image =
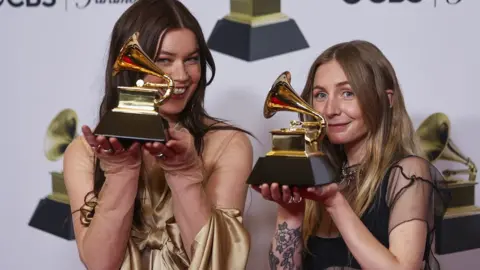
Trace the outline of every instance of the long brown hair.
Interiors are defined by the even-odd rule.
[[[206,87],[211,83],[215,75],[215,63],[206,42],[201,28],[197,20],[181,2],[176,0],[138,0],[124,12],[115,24],[112,32],[105,74],[104,96],[99,111],[100,119],[108,111],[116,107],[118,100],[117,85],[132,85],[145,74],[129,71],[123,71],[116,76],[112,77],[113,65],[122,46],[132,34],[138,31],[140,33],[138,42],[147,55],[154,60],[161,34],[170,29],[179,28],[186,28],[192,31],[196,36],[199,49],[201,72],[201,77],[196,90],[179,116],[179,122],[193,135],[197,152],[201,154],[203,147],[203,138],[207,132],[220,129],[237,130],[253,136],[249,132],[229,124],[223,125],[206,125],[204,120],[209,119],[216,123],[226,123],[222,120],[208,115],[204,108],[204,99]],[[82,223],[87,227],[95,212],[96,200],[105,181],[105,176],[99,165],[99,160],[95,159],[94,189],[85,196],[85,205],[80,210]],[[139,227],[142,225],[140,200],[137,196],[135,202],[133,224]],[[211,71],[211,78],[207,80],[207,66]]]
[[[362,175],[359,174],[354,187],[348,187],[354,192],[349,192],[347,199],[358,216],[362,216],[372,203],[376,192],[388,167],[400,156],[411,154],[422,155],[415,138],[413,125],[406,109],[403,95],[394,69],[392,65],[379,48],[370,42],[358,40],[340,43],[327,49],[315,60],[310,69],[301,97],[313,105],[312,94],[315,74],[319,66],[333,60],[337,61],[344,71],[353,91],[358,99],[368,131],[366,142],[366,153],[370,153],[361,161],[360,168]],[[323,210],[321,204],[311,201],[307,201],[303,229],[304,242],[306,242],[309,235],[316,234],[321,221]],[[323,149],[335,167],[340,171],[342,164],[347,160],[342,145],[332,145],[326,136],[322,144]],[[386,90],[392,90],[393,94],[391,107]]]

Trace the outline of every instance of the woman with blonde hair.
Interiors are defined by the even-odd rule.
[[[338,171],[340,176],[335,183],[320,187],[300,188],[265,184],[255,188],[264,198],[278,203],[277,225],[269,254],[270,269],[430,269],[435,265],[431,249],[435,229],[434,221],[443,216],[446,206],[446,197],[439,187],[443,176],[425,159],[416,141],[413,126],[409,117],[395,72],[390,62],[376,46],[368,42],[356,40],[335,45],[329,48],[315,60],[309,72],[306,84],[301,97],[326,118],[328,123],[327,132],[322,148]]]
[[[215,65],[198,22],[188,9],[178,0],[138,0],[123,13],[115,24],[112,33],[106,70],[104,95],[100,109],[100,117],[117,106],[119,100],[117,86],[133,86],[140,77],[147,82],[160,83],[160,79],[153,76],[131,71],[123,71],[113,77],[112,70],[121,48],[134,33],[139,33],[138,42],[145,52],[159,68],[172,78],[175,83],[175,88],[170,99],[161,105],[158,112],[169,124],[169,141],[165,144],[136,142],[124,149],[118,139],[95,136],[89,126],[82,127],[83,134],[70,144],[66,150],[64,161],[64,177],[73,214],[75,236],[81,261],[90,270],[120,269],[124,270],[235,269],[245,269],[250,246],[249,234],[241,222],[248,187],[245,183],[252,166],[252,147],[246,132],[207,114],[203,106],[205,92],[215,73]],[[211,78],[207,78],[207,68],[211,69]],[[115,123],[120,125],[132,123]]]

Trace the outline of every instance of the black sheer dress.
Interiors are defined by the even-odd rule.
[[[361,218],[365,225],[378,241],[388,248],[389,244],[389,235],[392,230],[403,223],[414,220],[423,220],[428,228],[428,235],[425,243],[424,262],[424,269],[439,269],[439,265],[433,255],[432,245],[435,229],[435,220],[443,218],[449,198],[449,194],[439,188],[443,179],[440,172],[428,161],[422,158],[414,156],[408,156],[396,162],[388,169],[378,190],[373,203]],[[303,270],[336,269],[361,269],[357,261],[349,251],[341,236],[336,238],[323,238],[316,236],[310,236],[307,243],[310,253],[305,253],[303,264]]]

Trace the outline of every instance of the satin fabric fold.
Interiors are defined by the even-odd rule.
[[[159,168],[153,168],[146,179],[142,197],[142,214],[145,224],[143,228],[132,228],[123,264],[120,270],[200,270],[204,269],[215,270],[227,270],[245,269],[249,252],[250,242],[249,234],[243,226],[241,212],[236,209],[213,209],[211,217],[195,238],[192,248],[192,259],[189,260],[181,239],[180,231],[173,214],[171,194],[165,180],[163,171]]]

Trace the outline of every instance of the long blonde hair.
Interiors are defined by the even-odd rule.
[[[360,218],[372,203],[376,192],[388,167],[399,157],[411,154],[422,155],[417,145],[411,120],[407,112],[402,94],[394,68],[382,52],[373,44],[365,41],[356,40],[348,42],[340,43],[327,49],[315,60],[310,69],[304,89],[301,95],[304,100],[312,104],[312,93],[315,74],[319,66],[333,60],[337,61],[342,68],[359,102],[368,131],[365,148],[367,154],[360,164],[361,176],[357,175],[359,181],[352,182],[355,186],[348,188],[353,190],[347,198],[354,211]],[[310,235],[315,235],[321,222],[322,204],[307,200],[302,232],[305,245]],[[342,146],[331,144],[326,136],[322,148],[335,167],[340,171],[342,164],[347,160]],[[392,107],[390,105],[386,90],[393,90]]]

